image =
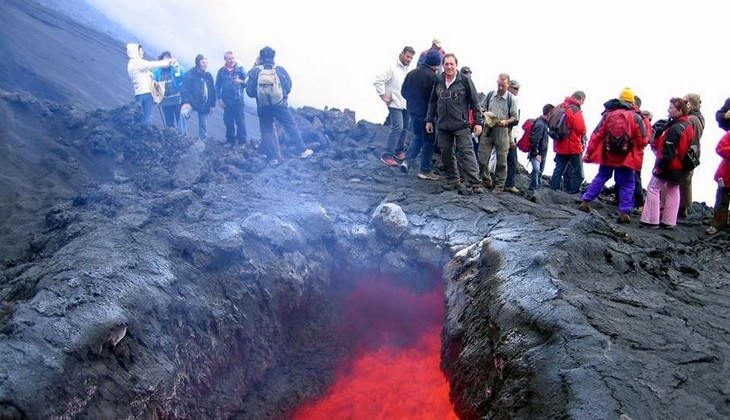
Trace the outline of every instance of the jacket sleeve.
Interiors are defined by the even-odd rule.
[[[181,97],[181,102],[190,104],[191,102],[191,97],[190,84],[191,84],[189,80],[190,76],[188,75],[191,73],[186,73],[182,83],[182,86],[180,91]]]
[[[724,159],[730,159],[730,131],[725,133],[725,134],[718,143],[716,147],[716,151],[718,155]]]
[[[679,144],[685,128],[681,123],[675,123],[667,130],[665,130],[666,136],[662,150],[660,162],[657,162],[657,166],[663,170],[669,168],[670,163],[674,160],[677,155]]]
[[[634,121],[637,127],[637,129],[633,137],[633,144],[637,146],[642,149],[648,144],[648,134],[646,126],[644,121],[644,117],[637,112],[633,112]]]
[[[292,88],[292,81],[287,71],[283,67],[277,66],[275,68],[280,80],[284,94],[284,98],[286,99],[290,93]]]
[[[536,120],[533,126],[533,128],[530,134],[530,152],[531,156],[540,155],[543,147],[543,142],[548,135],[547,130],[547,124],[542,123],[538,123],[538,120]]]
[[[215,84],[215,88],[217,96],[220,98],[222,95],[223,73],[222,75],[223,68],[220,68],[217,73],[216,75]]]
[[[392,67],[389,68],[375,76],[374,85],[376,92],[379,96],[386,94],[386,83],[392,79]]]
[[[256,89],[257,91],[257,81],[260,68],[255,67],[247,74],[246,85],[246,94],[252,98],[256,98],[257,94]]]
[[[483,116],[480,106],[476,89],[471,79],[465,77],[467,83],[467,87],[469,94],[469,107],[473,112],[474,120],[474,124],[480,126],[484,125]]]
[[[438,82],[435,82],[432,87],[428,105],[428,109],[426,118],[426,122],[430,122],[432,123],[435,121],[436,117],[437,101],[438,99],[436,91],[437,90]]]

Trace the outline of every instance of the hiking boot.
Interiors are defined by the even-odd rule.
[[[485,192],[483,188],[479,186],[473,186],[472,189],[472,194],[484,194],[484,192]]]
[[[491,181],[492,180],[483,180],[482,182],[482,186],[485,188],[490,190],[493,189],[493,185]]]
[[[470,195],[472,194],[472,190],[469,188],[461,184],[460,184],[458,188],[457,189],[457,193],[460,195]]]
[[[298,156],[303,159],[310,157],[314,153],[312,149],[306,149]]]
[[[404,152],[399,152],[394,155],[395,159],[402,161],[405,160],[406,156],[406,153]]]
[[[393,167],[399,165],[399,162],[396,160],[391,156],[385,156],[380,159],[385,165]]]
[[[624,213],[619,213],[618,217],[617,218],[617,222],[621,224],[627,224],[631,223],[631,220],[628,214]]]
[[[579,204],[578,209],[584,212],[589,213],[592,211],[591,203],[588,201],[582,201],[580,205]]]
[[[502,187],[494,187],[492,190],[493,193],[496,194],[500,194],[504,191]]]
[[[424,180],[429,180],[434,181],[439,179],[439,175],[436,174],[432,172],[419,172],[417,175],[418,178]]]
[[[404,161],[399,165],[401,172],[406,173],[408,172],[409,168],[408,163]]]
[[[458,190],[461,185],[459,181],[451,181],[446,184],[442,187],[446,190]]]
[[[516,194],[520,193],[520,190],[514,186],[510,186],[512,187],[506,187],[505,186],[504,191],[510,192]]]

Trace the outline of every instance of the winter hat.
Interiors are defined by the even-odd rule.
[[[626,102],[630,103],[634,103],[635,101],[634,93],[632,91],[629,87],[625,87],[621,92],[619,96],[619,99]]]
[[[435,37],[432,41],[432,45],[436,46],[437,48],[441,48],[442,46],[442,44],[440,40],[436,38]]]
[[[275,50],[270,47],[266,46],[260,50],[259,56],[262,62],[269,62],[273,61],[276,53]]]
[[[520,84],[517,80],[513,79],[509,81],[509,86],[515,89],[519,89],[521,85]]]
[[[200,64],[201,63],[199,62],[206,58],[205,57],[203,54],[197,54],[195,58],[195,66],[198,67],[199,67]]]
[[[441,57],[438,51],[434,50],[429,50],[429,51],[426,56],[424,63],[429,66],[440,66],[442,61]]]

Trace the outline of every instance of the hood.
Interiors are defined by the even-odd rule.
[[[606,110],[621,109],[634,110],[634,105],[630,103],[624,101],[617,98],[609,100],[603,104]]]
[[[139,55],[139,48],[140,44],[132,43],[126,45],[126,50],[128,58],[132,59],[135,58],[141,58]]]

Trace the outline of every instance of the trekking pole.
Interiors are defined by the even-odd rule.
[[[167,127],[166,121],[164,116],[162,108],[159,103],[158,105],[157,103],[157,107],[159,111],[161,118],[161,120],[163,124],[163,128]]]

